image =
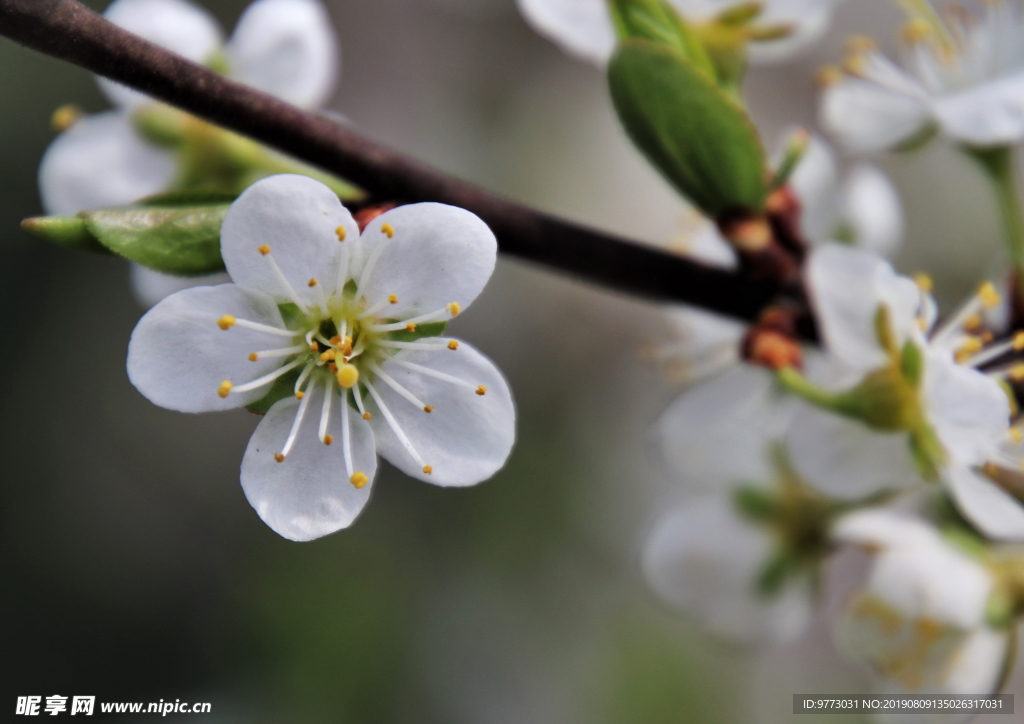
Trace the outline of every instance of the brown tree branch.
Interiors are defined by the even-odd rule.
[[[0,33],[21,44],[122,83],[225,128],[230,129],[353,182],[380,200],[435,201],[462,207],[479,215],[495,231],[502,252],[578,276],[588,281],[655,300],[686,303],[751,321],[781,292],[774,284],[753,280],[543,214],[428,167],[360,135],[356,130],[301,110],[268,95],[232,81],[127,32],[73,0],[0,0]]]

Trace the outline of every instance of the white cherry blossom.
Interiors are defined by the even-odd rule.
[[[950,544],[932,526],[912,516],[883,509],[854,512],[837,521],[833,533],[836,541],[863,548],[874,556],[867,582],[852,598],[836,635],[842,651],[871,665],[880,678],[883,691],[888,694],[990,695],[998,684],[1009,649],[1010,632],[991,628],[986,619],[990,597],[995,590],[995,579],[983,563]]]
[[[896,147],[912,140],[935,126],[954,141],[979,146],[1016,144],[1024,138],[1024,17],[1018,0],[991,0],[976,3],[979,18],[960,12],[939,14],[927,0],[911,0],[902,4],[912,17],[902,33],[906,46],[903,67],[886,58],[868,39],[853,39],[844,74],[835,70],[822,74],[825,85],[821,108],[822,124],[851,152],[868,152]]]
[[[465,310],[485,286],[496,261],[496,240],[483,222],[467,211],[431,202],[398,207],[372,220],[361,235],[352,217],[329,188],[307,177],[283,174],[255,183],[231,206],[222,228],[222,254],[233,283],[182,290],[164,299],[141,319],[131,338],[127,369],[132,383],[155,404],[187,413],[239,408],[257,402],[275,387],[288,386],[257,427],[242,462],[241,484],[248,499],[265,523],[287,539],[310,540],[350,525],[367,501],[379,454],[412,477],[443,486],[470,486],[492,476],[504,463],[513,445],[515,413],[508,385],[495,365],[464,341],[442,336],[416,337]]]
[[[995,290],[988,284],[948,324],[933,332],[934,304],[913,280],[896,274],[888,263],[871,253],[837,244],[816,248],[808,262],[806,278],[812,304],[826,351],[826,362],[812,373],[820,393],[796,390],[810,401],[799,406],[786,435],[796,469],[832,496],[854,498],[940,476],[949,467],[970,467],[983,464],[995,450],[994,440],[1009,434],[1010,402],[997,377],[976,369],[989,358],[1013,347],[992,348],[983,356],[965,357],[959,326],[963,319],[997,303]]]
[[[517,0],[521,13],[537,31],[555,42],[568,52],[602,67],[610,59],[617,41],[606,0]],[[842,0],[767,0],[757,22],[766,26],[787,26],[791,31],[782,37],[774,36],[762,42],[754,42],[750,49],[751,60],[756,63],[775,63],[785,61],[807,50],[818,41],[828,28],[835,8]],[[717,14],[738,4],[740,0],[667,0],[683,17],[698,23],[712,20]]]

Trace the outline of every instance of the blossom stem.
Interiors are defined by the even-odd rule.
[[[1024,278],[1024,211],[1021,206],[1020,191],[1015,174],[1013,149],[1009,146],[999,146],[990,148],[967,148],[968,154],[979,163],[992,183],[997,199],[1003,225],[1005,242],[1018,275]]]
[[[439,172],[360,135],[354,129],[301,110],[268,95],[236,83],[119,28],[74,0],[0,0],[0,34],[38,51],[68,61],[357,184],[378,199],[400,199],[407,202],[434,201],[458,206],[476,214],[492,228],[504,253],[578,276],[597,284],[658,301],[683,302],[745,320],[753,320],[782,294],[803,303],[799,289],[782,290],[776,282],[753,279],[550,216]],[[803,330],[808,339],[816,336],[811,322]]]
[[[837,395],[814,384],[798,371],[791,367],[782,367],[776,371],[776,377],[782,388],[791,393],[820,408],[828,410],[837,410],[838,404]]]

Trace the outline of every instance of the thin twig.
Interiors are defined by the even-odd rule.
[[[356,130],[301,110],[268,95],[232,81],[115,26],[74,0],[0,0],[0,34],[28,47],[108,77],[218,125],[237,132],[353,182],[380,200],[435,201],[455,205],[476,213],[493,229],[504,253],[567,272],[602,285],[655,300],[687,303],[750,321],[780,292],[774,284],[755,281],[544,214],[432,169],[359,134]]]

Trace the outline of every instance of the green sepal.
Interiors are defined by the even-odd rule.
[[[417,324],[415,333],[407,330],[401,330],[390,332],[390,338],[395,341],[410,342],[425,338],[438,336],[444,333],[447,327],[447,320],[433,323]],[[394,323],[401,320],[385,320],[385,323]]]
[[[275,403],[295,394],[295,384],[301,371],[296,367],[275,380],[267,394],[258,400],[245,406],[248,411],[257,414],[266,414]]]
[[[88,231],[103,245],[119,255],[156,271],[183,276],[208,274],[225,269],[220,253],[220,228],[229,207],[227,203],[192,206],[168,205],[148,205],[87,211],[80,214]]]
[[[784,551],[779,551],[769,559],[759,574],[756,584],[758,594],[768,597],[778,594],[783,587],[796,565],[790,554]]]
[[[728,212],[753,213],[763,209],[768,190],[766,157],[756,129],[744,110],[677,49],[642,39],[629,39],[622,42],[609,67],[609,84],[614,105],[628,135],[654,166],[686,197],[711,218],[720,218]]]
[[[23,220],[21,226],[25,231],[35,236],[63,247],[83,250],[96,253],[111,254],[112,252],[99,242],[89,231],[86,227],[85,220],[77,216],[53,216],[49,217],[34,217]]]
[[[717,80],[714,65],[711,58],[694,31],[682,16],[670,5],[662,0],[607,0],[617,35],[621,41],[631,38],[644,39],[677,49],[699,69],[706,73],[710,78]]]
[[[753,522],[769,522],[775,520],[779,515],[779,501],[775,495],[759,487],[747,485],[738,487],[733,494],[733,503],[742,516]]]

